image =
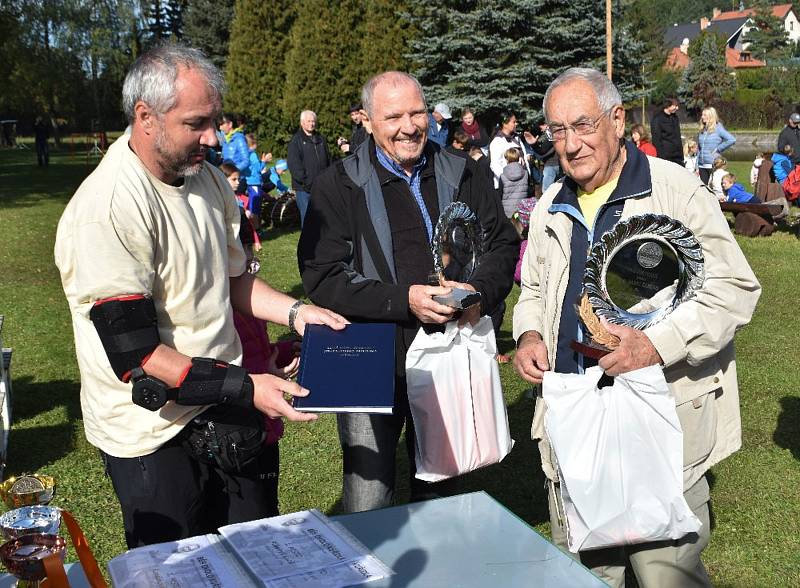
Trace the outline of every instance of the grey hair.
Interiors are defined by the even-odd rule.
[[[394,87],[406,83],[413,83],[425,103],[425,96],[422,87],[417,78],[405,72],[397,71],[387,71],[376,75],[369,79],[363,87],[361,97],[361,101],[364,109],[371,119],[373,115],[374,102],[373,98],[376,87],[382,82],[389,83]]]
[[[546,120],[548,119],[547,112],[548,101],[552,92],[561,85],[575,81],[582,81],[586,83],[594,90],[600,110],[604,112],[616,106],[622,104],[622,99],[618,90],[611,80],[604,74],[597,70],[589,68],[576,68],[568,69],[562,73],[550,84],[545,93],[543,103],[543,108]]]
[[[144,102],[161,116],[174,107],[177,98],[175,84],[180,68],[196,70],[204,76],[208,84],[220,98],[224,95],[225,85],[222,73],[200,50],[173,43],[169,43],[157,47],[141,55],[132,65],[124,80],[122,94],[122,106],[130,123],[134,120],[134,107],[138,101]]]
[[[314,120],[318,118],[316,113],[314,111],[310,110],[303,110],[300,115],[300,122],[302,125],[303,118],[309,116],[309,115],[314,117]]]

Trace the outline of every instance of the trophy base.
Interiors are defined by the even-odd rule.
[[[481,293],[459,288],[453,288],[449,294],[440,296],[433,296],[433,299],[437,302],[458,310],[464,310],[480,302],[481,298]]]
[[[613,350],[601,345],[599,345],[592,343],[586,343],[573,340],[570,344],[570,347],[575,351],[587,357],[597,360],[612,352]]]

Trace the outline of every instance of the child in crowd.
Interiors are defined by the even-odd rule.
[[[685,144],[684,150],[685,168],[694,175],[699,176],[698,162],[698,145],[696,141],[690,139]]]
[[[275,187],[281,197],[283,195],[290,190],[282,181],[280,176],[288,169],[288,162],[284,159],[278,159],[274,167],[273,165],[268,171],[270,181]]]
[[[220,164],[220,169],[225,175],[229,184],[237,197],[241,200],[241,196],[245,196],[244,195],[237,193],[240,181],[240,173],[237,167],[231,163],[226,163]]]
[[[721,201],[746,204],[755,204],[762,203],[760,199],[745,190],[742,184],[736,182],[736,178],[734,174],[728,173],[721,180],[721,185],[726,198]]]
[[[528,173],[525,167],[520,161],[522,155],[519,149],[513,147],[505,150],[504,157],[507,163],[503,170],[501,175],[502,193],[502,202],[505,213],[508,218],[512,216],[516,210],[518,205],[521,200],[528,197]]]
[[[727,164],[727,160],[722,157],[717,157],[714,161],[712,167],[712,172],[709,178],[708,188],[711,188],[714,193],[720,201],[725,201],[725,195],[723,191],[721,182],[723,177],[729,173],[726,168]]]
[[[750,172],[750,183],[754,188],[757,182],[759,171],[764,159],[764,154],[760,151],[756,156],[753,162]]]
[[[296,374],[299,366],[299,341],[282,341],[275,344],[270,344],[266,321],[233,310],[234,324],[242,345],[242,365],[248,372],[256,374],[269,374],[282,378],[290,378]],[[283,436],[284,428],[282,420],[264,415],[266,435],[264,452],[259,459],[259,464],[263,469],[262,474],[266,501],[270,506],[271,516],[279,515],[278,502],[279,452],[278,441]],[[253,256],[252,231],[240,230],[240,237],[247,256],[247,272],[254,274],[258,272],[257,260]]]
[[[536,198],[526,198],[519,202],[517,209],[511,218],[512,225],[514,226],[521,240],[518,259],[514,276],[514,279],[517,284],[521,284],[521,272],[524,254],[527,248],[528,242],[528,235],[530,215],[536,204]]]
[[[253,244],[253,248],[257,251],[261,251],[261,244],[257,233],[250,219],[251,215],[247,207],[249,199],[247,195],[236,192],[240,185],[240,173],[237,167],[231,163],[224,163],[219,167],[226,177],[237,198],[242,213],[241,228],[247,227],[253,236],[249,242]]]
[[[249,151],[249,172],[246,179],[247,183],[247,189],[248,203],[247,208],[250,213],[250,220],[256,230],[259,229],[261,222],[261,212],[263,195],[262,191],[263,175],[266,170],[266,163],[272,160],[272,153],[264,153],[259,159],[257,152],[257,140],[253,134],[247,133],[246,138]]]
[[[777,182],[782,185],[794,167],[791,160],[793,153],[793,149],[791,145],[788,144],[783,147],[782,153],[774,152],[771,159],[773,163],[773,172]]]

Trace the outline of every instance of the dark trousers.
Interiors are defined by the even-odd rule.
[[[45,166],[49,164],[49,146],[47,141],[36,141],[35,145],[36,149],[37,157],[37,162],[39,166]]]
[[[100,452],[122,509],[126,541],[129,548],[158,543],[214,532],[221,526],[278,515],[277,491],[279,468],[278,444],[267,445],[264,451],[240,473],[232,474],[197,460],[185,450],[178,439],[173,439],[150,455],[133,458],[119,458]]]
[[[712,169],[708,168],[698,168],[700,179],[703,184],[707,185],[710,177],[712,173]]]
[[[460,486],[458,477],[432,483],[415,479],[415,435],[407,395],[403,393],[396,395],[395,413],[391,415],[348,413],[337,415],[338,430],[343,452],[343,482],[342,509],[347,513],[377,509],[393,505],[395,496],[396,453],[402,431],[405,425],[406,446],[409,462],[411,502],[456,494]]]

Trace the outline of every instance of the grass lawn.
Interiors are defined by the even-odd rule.
[[[14,424],[11,432],[7,475],[38,471],[56,476],[60,484],[54,503],[76,514],[102,566],[125,549],[118,506],[96,450],[84,439],[79,401],[79,375],[75,359],[70,319],[52,254],[56,224],[68,199],[91,168],[84,159],[54,153],[49,169],[36,168],[34,152],[0,150],[0,314],[5,314],[4,345],[13,347]],[[794,358],[800,345],[795,308],[800,241],[784,232],[765,239],[738,240],[765,289],[752,323],[738,334],[737,345],[744,437],[744,449],[713,469],[712,488],[715,529],[705,560],[715,586],[800,586],[800,375]],[[502,464],[463,477],[463,491],[484,489],[541,532],[548,532],[546,501],[536,448],[529,438],[532,403],[510,365],[503,365],[501,371],[516,448]],[[312,507],[336,514],[340,495],[341,461],[333,417],[328,416],[311,425],[289,425],[282,444],[281,506],[284,513]],[[302,294],[295,258],[297,231],[271,234],[261,254],[263,275],[276,287],[297,296]],[[512,350],[509,310],[500,342],[501,352]],[[747,187],[748,162],[732,166]],[[517,288],[508,299],[510,309],[518,296]],[[285,329],[274,327],[273,338],[285,334]],[[402,488],[401,499],[407,497],[407,488]]]

